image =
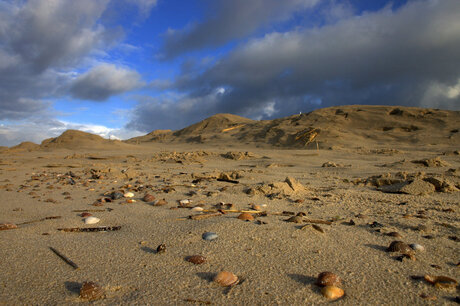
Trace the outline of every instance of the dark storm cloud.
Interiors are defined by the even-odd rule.
[[[88,72],[78,77],[72,84],[70,90],[71,95],[75,98],[88,100],[99,101],[107,100],[110,96],[132,90],[141,86],[142,84],[140,75],[135,71],[127,69],[118,68],[114,65],[108,64],[102,64],[95,67]]]
[[[254,39],[236,49],[203,72],[198,72],[192,75],[188,72],[177,78],[174,87],[184,94],[173,103],[167,103],[169,111],[180,113],[187,118],[195,118],[196,109],[200,109],[203,114],[218,112],[229,112],[254,118],[268,118],[283,116],[327,106],[349,104],[386,104],[446,108],[460,111],[460,0],[428,0],[424,1],[412,1],[395,11],[388,7],[380,11],[341,19],[331,24],[316,28],[298,29],[283,33],[271,33],[260,39]],[[140,103],[134,114],[143,114],[134,118],[131,124],[147,130],[158,127],[151,123],[144,122],[142,118],[163,117],[162,108],[156,108],[152,114],[145,103]],[[211,93],[220,89],[223,93],[218,96]],[[169,127],[180,128],[171,120]],[[181,109],[185,103],[188,107]]]
[[[183,29],[177,30],[169,30],[165,35],[165,42],[160,57],[166,59],[170,59],[187,52],[203,48],[219,46],[231,40],[241,38],[251,34],[259,28],[275,20],[283,20],[290,17],[293,12],[314,6],[319,0],[253,0],[249,1],[245,0],[234,0],[230,1],[224,0],[209,0],[208,17],[204,22],[190,25]]]

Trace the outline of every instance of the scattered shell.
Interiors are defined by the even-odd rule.
[[[344,290],[338,287],[334,286],[326,286],[322,288],[321,292],[323,295],[325,297],[329,299],[337,299],[343,296],[344,294]]]
[[[123,195],[125,198],[130,198],[134,197],[134,193],[130,192],[128,192]]]
[[[100,220],[99,218],[92,216],[88,216],[90,217],[86,217],[84,220],[85,224],[95,224],[99,222]]]
[[[287,222],[299,223],[303,223],[303,218],[300,216],[293,216],[285,220]]]
[[[421,252],[425,251],[425,249],[422,245],[418,244],[410,244],[410,246],[413,250]]]
[[[446,289],[450,290],[455,289],[458,283],[455,279],[445,276],[435,276],[425,275],[424,278],[426,281],[432,284],[436,287],[440,289]]]
[[[85,218],[88,217],[92,216],[92,214],[88,212],[83,212],[82,214],[81,212],[81,217]]]
[[[413,254],[414,252],[409,245],[401,241],[393,241],[387,249],[388,252],[398,252],[404,254]]]
[[[316,283],[319,286],[336,286],[341,284],[341,278],[337,275],[331,272],[323,272],[318,275]]]
[[[4,230],[15,229],[17,228],[17,225],[12,223],[0,223],[0,230]]]
[[[143,198],[143,201],[146,202],[152,202],[156,199],[155,198],[153,195],[149,194],[145,194]]]
[[[202,207],[196,206],[197,207],[193,207],[191,210],[194,212],[202,212],[204,209]]]
[[[221,271],[215,276],[214,281],[220,285],[226,287],[233,286],[237,284],[238,284],[239,280],[237,276],[231,272],[225,271]]]
[[[202,238],[205,240],[210,241],[214,240],[218,238],[218,235],[216,233],[212,232],[205,232],[204,234],[203,232]]]
[[[126,203],[130,203],[128,204],[132,203],[135,203],[137,201],[133,199],[128,199],[127,198]]]
[[[99,299],[104,297],[105,293],[102,287],[96,283],[92,282],[84,282],[80,290],[80,297],[81,299],[85,299],[91,301]]]
[[[195,264],[201,264],[206,262],[207,261],[206,257],[199,255],[194,255],[186,258],[187,261],[192,263]]]
[[[188,207],[192,202],[192,201],[188,199],[183,199],[185,200],[180,200],[179,203],[181,207]]]
[[[159,199],[161,200],[157,200],[153,202],[153,205],[156,206],[163,206],[169,203],[164,199]]]
[[[159,253],[164,253],[166,250],[166,246],[165,244],[161,244],[157,247],[156,252]]]
[[[254,216],[252,214],[248,213],[241,213],[237,218],[244,221],[252,221],[254,220]]]

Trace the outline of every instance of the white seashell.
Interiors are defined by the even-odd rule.
[[[420,252],[426,251],[425,250],[425,249],[422,245],[418,244],[410,244],[410,247],[414,250]]]
[[[100,220],[99,218],[92,216],[90,216],[84,219],[85,224],[95,224],[99,222]]]
[[[124,194],[125,199],[126,198],[130,198],[135,196],[134,195],[132,192],[128,192]]]
[[[202,212],[204,209],[202,207],[196,206],[197,207],[193,207],[191,210],[195,212]]]
[[[185,200],[181,200],[179,201],[180,205],[185,206],[183,205],[187,205],[191,203],[191,201],[187,199],[183,199]]]

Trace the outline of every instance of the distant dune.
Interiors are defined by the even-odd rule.
[[[105,139],[97,135],[75,130],[68,130],[58,137],[46,139],[39,145],[29,142],[24,142],[1,152],[23,152],[39,150],[64,149],[74,150],[83,149],[92,149],[99,150],[129,147],[134,144],[163,143],[201,143],[221,145],[228,143],[293,148],[318,147],[323,148],[358,148],[387,147],[394,144],[412,146],[437,145],[443,144],[450,145],[460,144],[460,112],[443,110],[408,107],[382,106],[367,106],[354,105],[320,109],[304,114],[298,114],[278,119],[258,121],[230,114],[217,114],[197,123],[177,131],[165,130],[155,130],[148,134],[123,141]]]

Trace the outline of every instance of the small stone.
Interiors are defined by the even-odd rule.
[[[205,240],[210,241],[214,240],[218,238],[218,235],[216,233],[212,232],[205,232],[204,234],[203,232],[202,238]]]
[[[112,200],[115,200],[119,199],[123,197],[123,194],[120,192],[112,192],[110,195],[110,196]]]
[[[202,264],[206,262],[206,257],[199,255],[194,255],[186,258],[187,261],[198,265],[198,264]]]
[[[146,202],[152,202],[156,199],[155,198],[153,195],[149,194],[145,194],[143,198],[143,201]]]
[[[405,243],[401,241],[393,241],[387,249],[388,252],[398,252],[402,254],[413,254],[414,252],[410,247],[410,246]]]
[[[421,252],[425,251],[425,249],[422,245],[418,244],[410,244],[409,246],[414,250],[420,252]]]

